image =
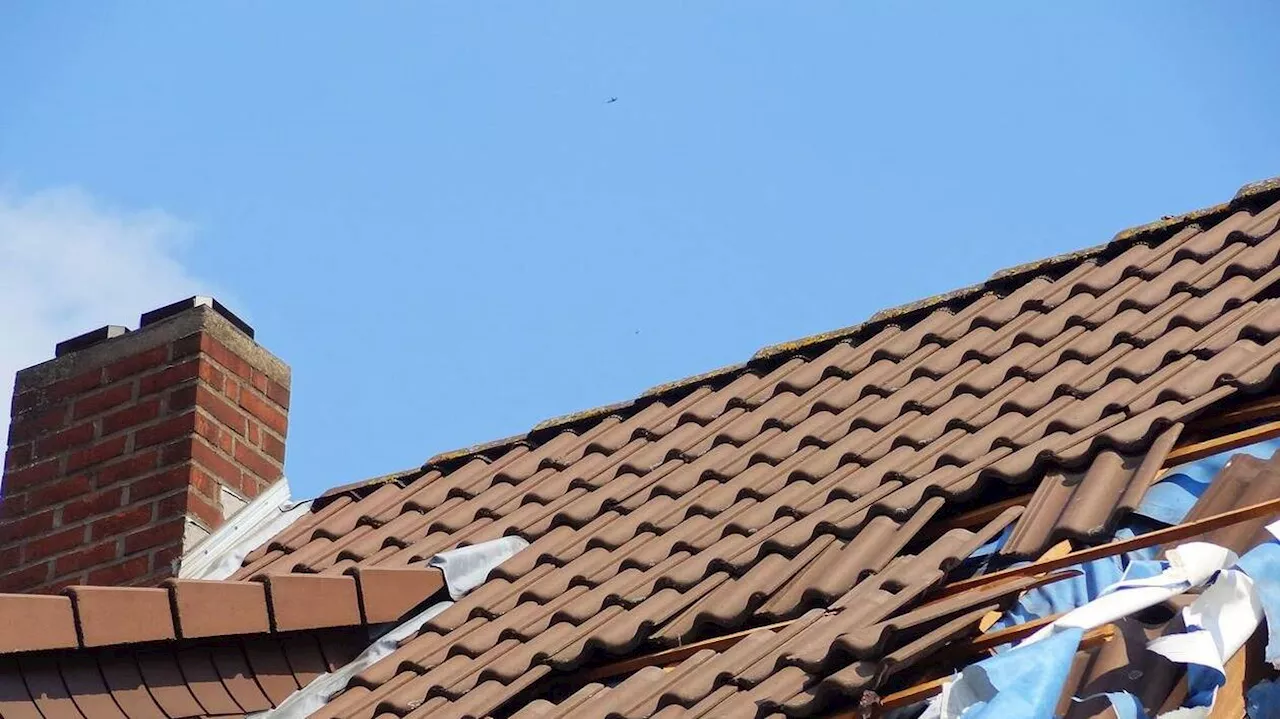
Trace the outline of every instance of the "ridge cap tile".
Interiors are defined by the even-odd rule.
[[[270,621],[268,613],[265,588],[261,583],[248,581],[170,579],[163,584],[172,593],[172,608],[180,637],[184,639],[231,635],[265,633],[270,632]]]
[[[355,578],[344,575],[295,574],[266,574],[260,579],[266,586],[273,630],[278,632],[341,626],[353,626],[362,624]]]
[[[0,596],[0,653],[23,651],[78,648],[79,643],[71,597],[55,595],[37,595],[5,594]]]
[[[415,607],[439,593],[445,586],[443,574],[438,568],[414,567],[375,567],[361,566],[349,570],[348,574],[355,576],[359,597],[359,605],[364,623],[375,624],[398,620]]]
[[[113,587],[98,586],[72,586],[63,590],[73,603],[81,643],[86,647],[93,647],[142,642],[172,640],[176,637],[168,590],[159,588]]]

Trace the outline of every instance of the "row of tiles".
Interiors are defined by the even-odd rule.
[[[84,648],[224,636],[258,634],[392,622],[444,589],[443,574],[436,568],[391,568],[367,567],[343,576],[290,574],[264,576],[261,581],[168,580],[161,588],[74,586],[64,590],[63,596],[0,594],[0,653]]]
[[[193,719],[209,717],[239,717],[277,707],[300,688],[352,661],[368,644],[368,633],[362,628],[252,636],[65,652],[37,652],[0,657],[0,715],[8,719]]]

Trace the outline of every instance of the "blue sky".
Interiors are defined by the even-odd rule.
[[[652,385],[742,360],[761,346],[858,322],[877,310],[981,280],[998,268],[1106,241],[1122,228],[1225,200],[1243,183],[1280,174],[1278,6],[1261,2],[1219,3],[490,3],[33,3],[0,9],[0,254],[23,237],[63,254],[56,266],[32,257],[0,267],[0,298],[19,338],[0,342],[13,368],[49,357],[53,341],[106,323],[126,324],[189,288],[210,289],[257,327],[260,341],[294,367],[294,394],[287,469],[296,495],[418,464],[434,453],[523,431],[545,418],[631,397]]]

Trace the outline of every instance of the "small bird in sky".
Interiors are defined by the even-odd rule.
[[[619,99],[616,97],[611,97],[607,100],[606,100],[605,104],[610,104],[615,102]]]

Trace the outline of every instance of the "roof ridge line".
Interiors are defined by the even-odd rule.
[[[1280,200],[1280,176],[1244,184],[1229,201],[1121,230],[1106,243],[998,270],[984,281],[876,312],[864,322],[763,347],[746,361],[652,387],[635,398],[553,417],[537,424],[525,433],[438,453],[427,460],[417,469],[377,477],[333,488],[317,497],[313,506],[317,509],[341,495],[365,490],[407,478],[416,479],[432,469],[444,471],[478,457],[485,461],[520,444],[536,446],[544,436],[564,431],[576,431],[584,425],[612,414],[626,414],[699,385],[729,382],[748,370],[777,367],[785,356],[822,351],[842,341],[869,334],[891,325],[912,323],[920,315],[951,303],[963,302],[992,291],[1109,254],[1114,254],[1140,243],[1160,244],[1186,228],[1206,220],[1219,221],[1229,214],[1242,209],[1254,210],[1269,202]]]

